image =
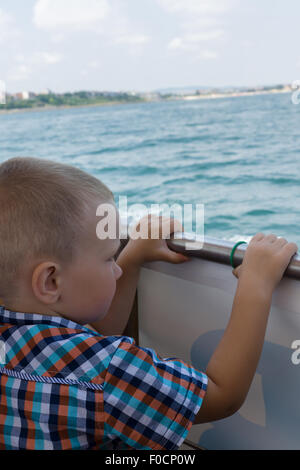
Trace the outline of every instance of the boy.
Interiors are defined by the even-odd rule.
[[[168,249],[165,240],[130,240],[115,262],[115,255],[119,247],[119,240],[99,240],[96,235],[97,207],[102,203],[114,204],[112,193],[97,179],[75,168],[50,161],[31,158],[15,158],[0,164],[0,296],[4,302],[0,309],[0,331],[2,347],[0,373],[0,449],[140,449],[177,450],[192,425],[228,417],[239,409],[246,397],[261,353],[272,294],[298,247],[272,235],[257,234],[248,246],[242,266],[235,272],[239,279],[231,316],[227,329],[205,372],[200,372],[179,359],[162,359],[153,350],[137,346],[132,339],[122,335],[130,313],[141,267],[145,261],[161,260],[173,263],[185,262],[187,258]],[[99,333],[83,326],[90,323]],[[171,232],[179,229],[173,220]],[[158,219],[160,229],[165,220]]]

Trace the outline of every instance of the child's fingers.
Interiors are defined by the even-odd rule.
[[[181,224],[179,220],[175,219],[171,219],[170,222],[170,233],[179,232],[183,232],[184,229],[182,224]]]
[[[169,237],[172,233],[179,232],[183,232],[183,227],[179,220],[169,217],[162,216],[158,216],[154,214],[149,213],[138,222],[136,226],[137,230],[145,232],[150,237],[154,239],[164,239]]]
[[[288,244],[288,242],[285,238],[281,238],[281,237],[277,239],[275,243],[276,243],[276,246],[281,247],[282,247],[287,244]]]
[[[297,253],[298,249],[298,248],[297,244],[291,242],[286,244],[285,244],[282,249],[283,256],[288,258],[289,260]]]
[[[240,266],[239,266],[234,269],[233,270],[232,272],[234,276],[238,279],[239,279],[239,276],[241,272],[242,266],[241,264]]]
[[[277,236],[273,234],[270,234],[266,236],[265,239],[266,240],[272,243],[276,242],[277,240]]]
[[[186,262],[191,260],[192,259],[184,255],[176,253],[175,256],[173,255],[170,256],[169,262],[176,264],[178,264]]]
[[[169,262],[175,264],[179,264],[190,260],[190,258],[180,253],[177,253],[168,249],[162,249],[160,253],[160,259],[163,261]]]
[[[185,230],[184,229],[181,223],[178,219],[163,217],[161,219],[161,225],[163,229],[163,233],[165,237],[166,237],[173,233],[178,232],[182,232]]]
[[[260,232],[258,233],[252,237],[250,244],[253,240],[255,242],[256,240],[256,242],[261,240],[265,238],[265,234]]]

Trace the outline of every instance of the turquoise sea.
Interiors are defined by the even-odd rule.
[[[142,203],[148,206],[153,203],[205,204],[205,235],[222,239],[236,239],[252,235],[260,231],[277,234],[300,244],[300,107],[291,103],[291,94],[277,94],[205,100],[163,102],[29,112],[0,115],[0,162],[15,156],[32,156],[56,160],[77,166],[103,180],[113,191],[117,200],[119,195],[128,196],[128,204]]]

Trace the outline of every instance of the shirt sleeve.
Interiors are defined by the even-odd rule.
[[[175,358],[162,359],[154,350],[137,346],[132,338],[121,337],[120,342],[108,366],[103,389],[104,395],[104,412],[105,418],[104,432],[106,438],[119,439],[129,446],[137,449],[176,450],[181,445],[189,431],[201,406],[207,387],[207,376],[183,361]]]

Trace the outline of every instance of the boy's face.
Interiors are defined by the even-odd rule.
[[[116,282],[122,274],[122,269],[114,262],[114,257],[120,245],[119,239],[114,240],[110,239],[102,240],[98,239],[96,233],[96,226],[99,221],[96,217],[96,210],[88,219],[87,228],[89,228],[89,233],[86,240],[83,242],[76,260],[65,270],[63,278],[62,295],[62,302],[64,305],[64,314],[70,319],[76,322],[83,324],[91,323],[104,318],[108,311],[116,290]]]

